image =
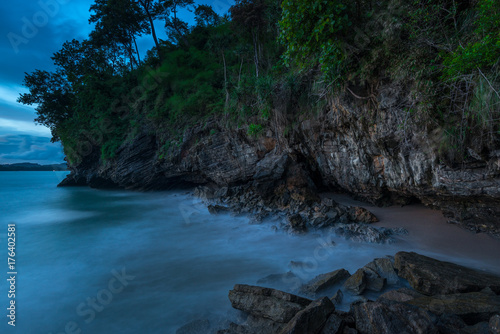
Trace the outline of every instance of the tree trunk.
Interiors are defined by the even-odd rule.
[[[132,36],[133,38],[134,43],[137,55],[138,65],[142,64],[141,63],[140,55],[139,52],[137,44],[135,37],[136,36]]]
[[[154,26],[154,23],[151,16],[149,12],[149,10],[146,11],[150,23],[152,35],[154,40],[157,51],[160,61],[164,60],[161,54],[159,43],[157,38],[156,33]]]
[[[254,47],[254,60],[256,72],[256,76],[258,79],[259,75],[259,59],[258,55],[257,38],[255,32],[252,32],[253,41]]]
[[[229,102],[229,94],[227,80],[227,72],[226,61],[224,51],[222,48],[221,52],[223,60],[224,70],[224,86],[226,95],[225,106],[225,110],[227,110]]]

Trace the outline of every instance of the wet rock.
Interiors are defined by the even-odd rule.
[[[365,302],[356,304],[351,307],[356,320],[356,329],[363,334],[393,334],[410,333],[433,334],[437,334],[438,330],[434,323],[435,320],[428,312],[411,305],[400,303]]]
[[[350,221],[361,223],[368,223],[366,224],[374,223],[379,221],[377,217],[372,213],[366,209],[361,207],[350,207],[348,211],[348,216]]]
[[[336,309],[328,297],[324,297],[314,301],[305,308],[297,313],[282,330],[279,334],[302,334],[317,333],[324,325],[329,317],[333,312]]]
[[[287,217],[288,222],[290,227],[292,231],[300,233],[305,232],[307,229],[306,223],[302,217],[302,216],[298,214],[294,214]]]
[[[332,287],[338,284],[340,284],[348,278],[350,277],[350,273],[344,269],[340,269],[332,272],[319,275],[300,288],[301,293],[308,295],[315,295],[320,292]]]
[[[487,322],[481,322],[472,326],[468,326],[461,329],[460,334],[483,334],[488,333],[489,329],[489,326]]]
[[[391,237],[395,234],[390,229],[378,228],[365,224],[350,223],[348,224],[338,224],[333,228],[333,232],[338,235],[348,240],[356,242],[375,243],[383,244],[386,243],[392,243],[396,240]]]
[[[398,252],[395,257],[395,267],[398,271],[399,276],[407,280],[414,289],[422,293],[427,295],[448,294],[460,292],[472,292],[481,290],[488,287],[496,293],[500,293],[500,277],[485,273],[479,272],[475,270],[451,263],[441,261],[412,252]]]
[[[467,327],[466,323],[459,317],[455,315],[447,314],[443,314],[445,315],[440,316],[436,324],[440,334],[453,334],[460,333],[463,328]]]
[[[472,325],[482,321],[489,321],[492,316],[500,313],[500,296],[493,296],[477,292],[471,292],[469,293],[453,294],[447,295],[425,296],[406,302],[409,304],[414,305],[431,312],[437,315],[448,314],[456,315],[463,319],[467,324]]]
[[[362,268],[362,270],[364,270],[366,278],[366,289],[369,290],[377,292],[381,291],[384,287],[386,282],[386,279],[381,277],[380,276],[376,271],[366,267]]]
[[[366,287],[367,281],[366,275],[364,270],[362,269],[358,269],[354,274],[347,279],[343,286],[345,290],[351,294],[355,295],[359,295],[363,293]]]
[[[331,314],[328,318],[322,330],[321,330],[320,334],[342,334],[345,324],[342,318],[335,314]]]
[[[256,286],[244,285],[237,284],[229,293],[229,298],[233,308],[246,312],[257,317],[265,318],[276,322],[287,323],[299,311],[311,303],[311,300],[281,291],[269,288],[265,288]]]
[[[210,214],[215,215],[223,213],[227,213],[231,210],[227,207],[226,207],[219,205],[210,205],[207,207]]]
[[[414,290],[407,288],[400,288],[400,289],[388,291],[382,294],[379,298],[380,299],[384,299],[393,301],[398,302],[405,302],[418,298],[425,296],[419,293]]]
[[[497,315],[492,316],[489,321],[489,329],[491,334],[500,334],[500,315],[497,314]]]
[[[334,304],[337,305],[341,304],[343,299],[343,294],[341,290],[338,290],[335,294],[331,299]]]
[[[179,328],[176,332],[176,334],[205,334],[209,332],[211,325],[209,320],[207,319],[203,319],[205,320],[196,320],[189,323]]]
[[[395,271],[393,263],[389,258],[378,258],[366,265],[365,268],[371,269],[377,273],[380,277],[385,278],[388,285],[394,285],[399,283],[399,278]]]

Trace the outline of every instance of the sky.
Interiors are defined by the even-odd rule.
[[[50,143],[51,134],[48,128],[34,123],[36,116],[34,108],[22,105],[16,102],[20,93],[26,93],[27,89],[22,86],[25,73],[30,73],[37,69],[51,71],[54,67],[50,58],[53,53],[57,52],[65,41],[74,39],[83,40],[88,36],[92,28],[88,21],[90,15],[89,10],[94,0],[27,0],[16,3],[4,0],[0,2],[0,138],[0,164],[8,164],[22,162],[28,162],[46,164],[63,163],[64,156],[61,143]],[[233,0],[199,0],[195,3],[211,5],[218,14],[225,14],[234,2]],[[142,36],[138,42],[141,55],[145,55],[147,50],[153,46],[153,39],[149,36]],[[160,21],[155,25],[159,38],[165,39],[164,28]],[[193,14],[185,10],[180,15],[187,21],[194,24]]]

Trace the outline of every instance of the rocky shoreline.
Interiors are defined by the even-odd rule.
[[[240,321],[231,323],[224,329],[212,328],[209,320],[197,320],[180,328],[176,334],[198,334],[203,333],[234,334],[357,334],[445,333],[474,334],[487,333],[500,334],[500,277],[484,272],[474,270],[448,262],[441,261],[412,252],[398,252],[395,256],[375,259],[351,275],[347,270],[340,268],[318,276],[307,283],[296,287],[287,292],[265,287],[266,280],[279,279],[289,283],[295,279],[290,273],[269,277],[259,281],[264,286],[256,286],[236,284],[229,294],[229,299],[233,308],[241,311]],[[350,304],[347,311],[340,310],[343,299],[350,299]]]
[[[246,186],[216,188],[204,186],[196,188],[193,195],[201,199],[207,207],[211,214],[231,213],[233,215],[242,215],[249,216],[251,223],[271,222],[274,229],[296,234],[305,233],[316,230],[329,230],[330,233],[355,242],[379,243],[379,244],[395,242],[394,236],[408,233],[404,228],[392,228],[376,227],[369,225],[379,221],[375,215],[363,207],[343,205],[327,197],[321,197],[306,188],[293,187],[289,185],[280,189],[278,193],[263,193],[254,188]]]

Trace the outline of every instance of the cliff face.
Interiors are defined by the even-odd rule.
[[[142,190],[156,190],[185,185],[211,184],[222,187],[250,184],[269,189],[274,182],[295,173],[298,168],[309,177],[314,186],[341,189],[377,204],[402,204],[417,201],[442,210],[451,221],[473,231],[481,231],[500,236],[500,223],[497,219],[500,215],[500,154],[485,158],[477,157],[476,161],[453,168],[439,163],[437,150],[440,140],[439,129],[427,129],[411,118],[401,105],[403,97],[395,96],[387,103],[382,90],[373,102],[378,104],[377,112],[369,112],[369,106],[350,96],[330,102],[320,115],[307,118],[296,117],[290,133],[283,135],[283,124],[271,123],[259,137],[250,137],[245,129],[227,129],[214,120],[187,130],[181,142],[171,146],[165,159],[160,159],[158,149],[161,145],[152,128],[141,131],[132,141],[122,145],[113,160],[102,162],[96,148],[93,154],[87,155],[81,164],[71,167],[72,173],[60,185],[89,185],[96,188],[115,187]]]

